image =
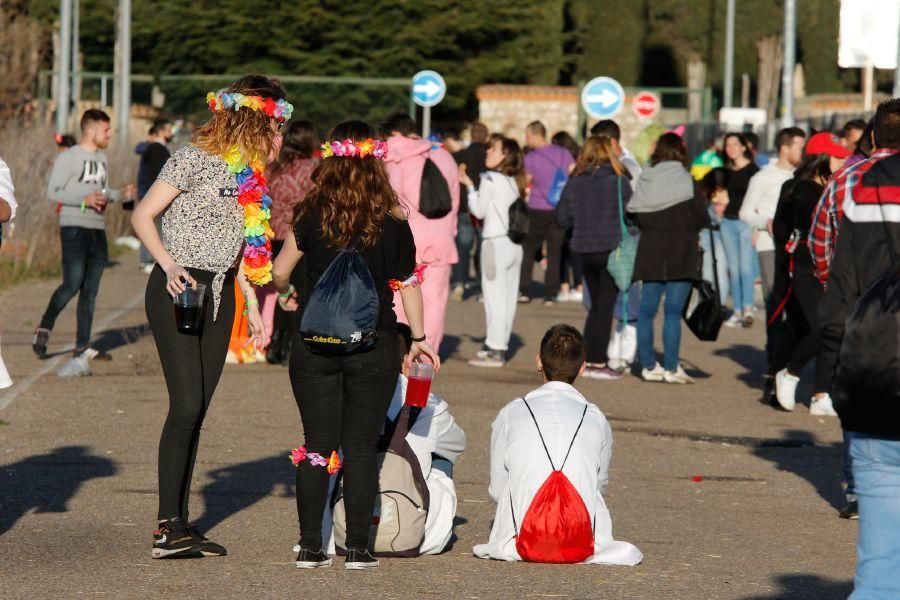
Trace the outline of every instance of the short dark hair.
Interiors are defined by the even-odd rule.
[[[408,324],[397,322],[397,333],[399,352],[401,360],[410,352],[412,344],[412,331]]]
[[[380,126],[388,136],[395,131],[404,136],[408,136],[417,133],[418,129],[415,120],[406,113],[398,111],[388,116]]]
[[[843,126],[840,131],[840,137],[846,138],[850,131],[855,130],[863,131],[867,128],[867,124],[864,120],[860,119],[852,119]]]
[[[557,324],[550,328],[544,335],[540,345],[540,358],[544,374],[548,381],[562,381],[570,384],[574,382],[578,375],[585,360],[585,351],[584,340],[580,332],[572,326],[565,324]]]
[[[108,123],[111,121],[109,115],[103,111],[98,109],[88,109],[83,114],[80,121],[80,128],[82,132],[91,124],[97,122],[104,122]]]
[[[534,135],[538,135],[546,139],[547,135],[547,131],[546,128],[542,122],[537,120],[530,123],[526,126],[526,130]]]
[[[470,133],[471,141],[477,143],[483,143],[487,140],[489,133],[488,127],[483,123],[479,121],[474,121],[470,127]]]
[[[621,130],[618,124],[613,120],[609,119],[605,119],[599,121],[591,127],[590,134],[593,135],[605,136],[614,140],[619,141],[621,136]]]
[[[877,148],[900,149],[900,98],[894,98],[881,103],[877,108],[873,123],[875,145]]]
[[[662,162],[669,161],[678,161],[687,167],[687,151],[683,139],[675,133],[669,132],[661,135],[657,141],[656,146],[650,160],[651,165],[654,166]]]
[[[794,138],[799,137],[805,138],[806,136],[805,132],[798,127],[792,127],[787,127],[782,129],[776,134],[775,143],[776,150],[784,146],[789,146],[792,142]]]
[[[149,135],[156,135],[163,129],[167,126],[171,125],[171,121],[167,118],[157,117],[153,122],[149,131]]]

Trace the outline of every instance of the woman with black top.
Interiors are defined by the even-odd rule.
[[[676,133],[665,133],[657,141],[649,166],[642,171],[628,208],[641,231],[632,279],[642,282],[641,303],[637,328],[638,350],[643,381],[689,384],[693,382],[680,365],[680,351],[682,311],[692,287],[699,274],[699,250],[698,231],[710,225],[705,199],[695,191],[694,181],[687,169],[686,149],[683,140]],[[664,354],[662,366],[656,361],[653,321],[664,296],[664,321],[662,331]]]
[[[266,332],[252,284],[264,285],[269,278],[266,190],[261,170],[278,153],[280,123],[289,118],[292,108],[285,100],[286,91],[279,81],[256,75],[246,75],[218,94],[211,92],[206,100],[214,115],[194,133],[193,143],[177,151],[164,166],[157,179],[135,211],[132,220],[133,229],[156,262],[146,289],[146,313],[158,350],[169,394],[169,410],[159,444],[159,528],[154,532],[153,559],[190,554],[225,555],[225,548],[206,539],[188,520],[188,498],[202,423],[223,369],[234,315],[235,301],[233,286],[236,280],[246,298],[251,339],[261,351]],[[184,333],[177,327],[172,297],[199,283],[207,286],[200,333]],[[245,207],[256,211],[256,222],[245,223]],[[161,239],[153,220],[161,214]],[[249,198],[245,195],[250,186],[259,195]],[[247,228],[260,234],[245,238]]]
[[[609,380],[619,379],[622,375],[608,365],[608,350],[614,309],[618,292],[615,282],[607,269],[610,254],[621,241],[622,220],[625,215],[620,213],[619,199],[621,194],[622,210],[626,210],[632,193],[627,171],[619,161],[608,136],[592,136],[587,139],[578,156],[575,168],[564,189],[556,213],[557,223],[564,228],[572,228],[572,250],[577,253],[582,266],[591,303],[584,329],[587,365],[583,373],[586,378]]]
[[[754,293],[756,254],[753,243],[751,227],[739,219],[739,212],[751,178],[759,169],[754,162],[752,153],[744,135],[737,133],[729,133],[725,138],[726,167],[728,174],[726,180],[729,202],[725,209],[720,228],[729,270],[731,292],[734,312],[725,324],[730,327],[743,326],[750,327],[754,320]]]
[[[786,410],[793,410],[796,402],[795,395],[800,373],[805,365],[818,354],[820,349],[818,312],[824,289],[815,274],[811,254],[807,250],[808,235],[812,226],[814,213],[830,175],[842,167],[850,152],[840,144],[836,136],[828,132],[821,132],[812,136],[807,143],[805,161],[796,171],[793,178],[783,185],[773,224],[773,233],[776,249],[776,263],[774,289],[786,300],[782,308],[787,314],[787,332],[776,341],[770,371],[775,373],[776,397],[780,406]],[[810,408],[811,415],[836,416],[830,396],[836,361],[818,359],[816,363],[814,395]]]
[[[391,287],[398,288],[413,336],[410,360],[424,354],[438,369],[439,357],[425,341],[422,294],[418,286],[402,284],[414,279],[416,251],[411,231],[392,188],[383,161],[386,149],[372,126],[355,120],[335,126],[324,146],[323,160],[313,174],[313,187],[298,208],[294,226],[293,243],[287,240],[275,263],[272,274],[284,308],[298,308],[302,312],[317,281],[342,250],[355,243],[370,272],[380,297],[377,343],[369,350],[343,356],[326,356],[312,353],[299,336],[295,336],[290,363],[290,375],[304,430],[306,456],[328,456],[339,450],[343,452],[343,479],[348,553],[345,565],[348,569],[372,568],[379,564],[368,551],[369,533],[377,492],[378,476],[376,446],[401,368]],[[301,548],[296,561],[297,568],[329,567],[331,559],[324,550],[322,526],[330,475],[326,468],[303,459],[298,465],[296,479]],[[297,296],[289,281],[293,269],[302,257],[306,266],[305,284]]]

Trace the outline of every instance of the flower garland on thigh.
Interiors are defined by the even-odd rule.
[[[246,242],[243,252],[244,273],[249,281],[259,287],[271,282],[272,256],[271,240],[275,237],[270,225],[272,199],[268,193],[267,181],[264,175],[265,165],[259,160],[246,161],[239,147],[234,146],[222,157],[231,173],[235,174],[238,191],[237,199],[244,212],[243,234]],[[261,112],[281,123],[289,119],[293,111],[292,105],[283,99],[264,98],[260,96],[248,96],[238,93],[224,92],[218,93],[210,92],[207,96],[207,104],[212,112],[245,108]]]

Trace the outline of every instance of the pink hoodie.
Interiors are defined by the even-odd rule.
[[[428,140],[409,138],[397,135],[388,138],[388,155],[385,162],[392,186],[409,212],[409,224],[413,234],[417,250],[417,262],[434,265],[451,265],[459,262],[455,240],[460,189],[456,162],[448,151]],[[431,158],[446,179],[451,193],[452,208],[449,214],[439,219],[428,219],[419,212],[419,197],[423,170],[426,158]]]

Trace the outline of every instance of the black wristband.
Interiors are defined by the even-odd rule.
[[[423,342],[426,340],[426,336],[424,334],[422,337],[418,338],[415,337],[411,337],[411,341],[416,343]]]

